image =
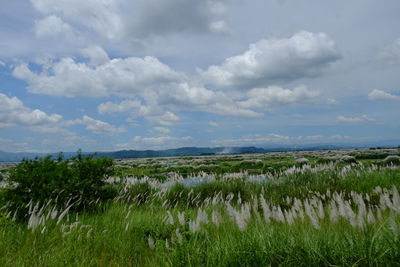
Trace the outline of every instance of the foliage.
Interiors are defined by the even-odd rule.
[[[8,181],[13,186],[7,189],[4,195],[5,201],[10,201],[12,206],[24,208],[29,202],[36,203],[44,203],[50,200],[57,202],[57,205],[64,205],[68,202],[78,209],[89,208],[92,203],[97,200],[103,200],[113,196],[112,190],[106,185],[105,180],[111,173],[113,168],[113,160],[104,158],[98,159],[93,159],[94,155],[83,157],[79,150],[76,157],[69,160],[63,160],[61,152],[57,159],[52,159],[50,155],[44,158],[26,159],[10,170],[10,175]]]
[[[0,266],[230,266],[399,266],[400,251],[400,168],[393,164],[377,164],[383,161],[367,155],[376,151],[300,153],[290,154],[177,158],[153,160],[146,159],[118,162],[121,171],[112,173],[122,175],[108,180],[114,188],[118,188],[118,195],[104,205],[104,212],[96,213],[68,209],[69,203],[60,203],[61,196],[66,197],[63,190],[45,197],[58,201],[60,206],[54,214],[51,205],[42,213],[40,204],[36,211],[31,212],[28,223],[16,223],[12,221],[13,212],[4,212],[4,203],[0,203]],[[78,158],[67,162],[55,160],[37,160],[35,170],[58,178],[64,169],[72,177],[85,177],[95,165],[82,164],[88,169],[76,163]],[[338,160],[346,154],[356,158],[357,163]],[[246,170],[255,168],[254,163],[265,172],[255,175]],[[318,164],[320,158],[334,158],[333,162]],[[294,160],[303,157],[308,159],[308,164],[300,164]],[[0,189],[0,198],[3,191],[9,194],[11,189]],[[76,168],[87,174],[79,176]],[[82,189],[74,193],[78,195],[84,194]],[[102,172],[96,172],[96,177],[103,176]],[[102,182],[98,186],[103,189],[106,183]],[[49,170],[42,166],[52,164]],[[364,158],[355,157],[363,152]],[[29,168],[20,166],[22,172]],[[104,197],[104,190],[99,194]]]

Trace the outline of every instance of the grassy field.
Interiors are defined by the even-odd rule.
[[[72,211],[70,202],[62,207],[53,206],[51,201],[38,204],[30,201],[26,206],[28,221],[18,221],[8,202],[0,203],[0,266],[400,266],[400,173],[399,150],[387,150],[360,150],[280,153],[245,155],[228,155],[195,157],[125,160],[117,160],[114,175],[107,181],[118,193],[109,201],[98,201],[96,210],[87,211]],[[1,171],[3,179],[7,181],[7,167]],[[4,194],[8,184],[0,192]]]

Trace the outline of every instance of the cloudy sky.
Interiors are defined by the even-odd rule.
[[[400,139],[400,0],[335,0],[134,0],[21,0],[0,2],[0,151],[76,151],[79,147],[86,151],[105,151],[125,149],[158,149],[188,146],[228,146],[288,144],[307,144],[341,142],[361,142]]]

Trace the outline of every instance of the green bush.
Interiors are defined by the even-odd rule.
[[[104,158],[94,159],[94,155],[84,157],[79,151],[76,157],[64,161],[61,152],[57,159],[52,159],[50,155],[44,158],[29,159],[25,159],[15,167],[10,170],[10,175],[8,180],[12,186],[7,189],[3,197],[5,201],[9,201],[12,208],[22,211],[26,208],[26,204],[30,202],[43,204],[51,199],[57,205],[62,206],[68,203],[75,203],[73,209],[84,209],[89,208],[96,202],[112,197],[113,193],[109,185],[106,184],[105,180],[111,173],[113,169],[113,160]]]
[[[128,188],[128,192],[126,192],[126,196],[131,200],[135,201],[137,206],[138,205],[147,203],[150,199],[151,194],[155,191],[153,190],[148,182],[141,182],[131,186]]]

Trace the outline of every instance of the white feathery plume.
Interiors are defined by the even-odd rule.
[[[148,236],[148,244],[150,249],[154,249],[155,247],[155,243],[154,239],[150,236]]]
[[[370,210],[372,209],[369,209],[367,215],[367,220],[368,224],[374,224],[376,221],[375,217],[372,211]]]
[[[179,223],[182,225],[186,224],[185,223],[185,216],[184,212],[178,212],[178,215],[177,215]]]
[[[174,225],[172,224],[174,224],[174,220],[172,215],[169,210],[168,212],[167,210],[167,214],[164,220],[166,224]]]
[[[182,244],[183,240],[183,238],[180,232],[179,233],[179,228],[177,228],[175,232],[175,233],[177,237],[179,245],[180,244]]]
[[[272,217],[275,221],[280,222],[285,222],[285,218],[280,206],[273,206],[272,211]]]
[[[400,196],[398,191],[395,185],[393,185],[392,190],[392,208],[395,212],[400,213]]]
[[[390,228],[395,236],[400,236],[400,230],[397,224],[396,219],[396,215],[392,213],[391,212],[390,219]]]
[[[264,219],[267,224],[268,222],[269,224],[270,220],[272,214],[269,206],[263,196],[264,195],[260,195],[260,201],[261,207],[262,205]]]
[[[212,223],[216,225],[217,226],[219,226],[221,221],[222,221],[222,218],[219,212],[217,211],[213,211],[211,216],[212,220]]]
[[[329,214],[330,216],[330,220],[335,223],[336,222],[338,221],[339,217],[339,213],[338,208],[334,200],[331,200],[330,203],[330,210]]]
[[[318,203],[318,216],[320,219],[324,219],[325,215],[324,208],[321,200],[319,200]]]
[[[309,218],[311,223],[315,229],[319,230],[320,228],[318,221],[318,218],[316,214],[315,213],[314,209],[310,204],[308,200],[306,199],[304,202],[305,211]]]

